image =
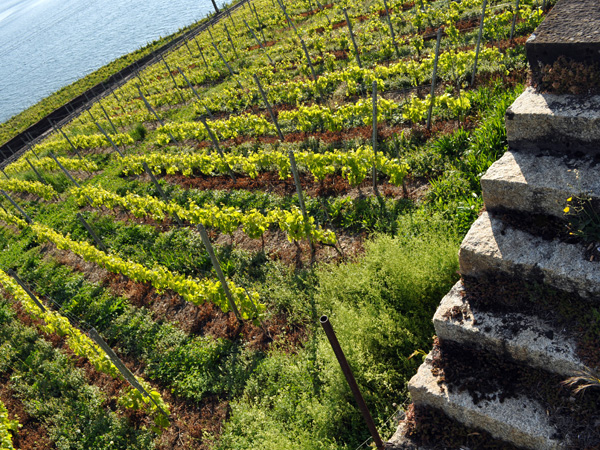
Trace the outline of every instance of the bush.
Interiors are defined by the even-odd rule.
[[[457,236],[434,220],[428,219],[414,222],[408,217],[399,227],[398,237],[381,236],[367,243],[365,254],[360,261],[337,266],[331,265],[318,270],[315,301],[316,313],[329,315],[367,403],[384,436],[392,431],[383,424],[395,411],[394,403],[401,403],[406,399],[405,384],[414,373],[420,362],[409,358],[415,350],[430,348],[433,331],[431,318],[441,298],[457,278]],[[231,403],[232,413],[218,448],[225,449],[265,448],[308,449],[354,448],[368,437],[368,433],[335,357],[323,332],[314,325],[312,335],[304,348],[294,355],[277,350],[261,361],[247,383],[242,398]]]

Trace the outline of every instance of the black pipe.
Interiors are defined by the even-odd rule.
[[[365,402],[341,347],[327,316],[323,315],[319,320],[331,345],[352,392],[375,443],[378,450],[384,450],[384,446],[368,408]]]

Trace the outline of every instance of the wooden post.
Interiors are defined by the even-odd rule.
[[[5,169],[0,168],[0,172],[1,170],[3,174],[9,181],[11,179],[6,173],[4,170]]]
[[[362,68],[361,60],[360,59],[358,47],[355,40],[351,23],[348,16],[346,8],[343,8],[343,12],[348,26],[351,38],[355,51],[357,63],[360,69],[361,68]]]
[[[0,191],[19,212],[24,216],[25,220],[28,224],[32,224],[33,220],[27,214],[24,210],[19,207],[19,206],[4,190],[0,189]]]
[[[304,218],[305,222],[308,223],[308,216],[305,205],[303,197],[302,187],[301,186],[299,174],[296,163],[293,151],[290,150],[289,153],[290,164],[299,200],[299,204]]]
[[[273,64],[274,66],[274,63],[270,56],[266,50],[262,43],[256,36],[253,30],[250,28],[245,19],[244,18],[244,23],[245,23],[248,29],[252,35],[254,39],[255,39],[259,46],[264,52],[268,58],[272,65]]]
[[[119,98],[116,94],[116,85],[112,90],[111,92],[113,96],[114,96],[118,103],[120,103],[121,102],[121,98],[120,100]]]
[[[220,14],[218,13],[220,12],[216,4],[215,0],[211,0],[216,13],[216,14]]]
[[[194,37],[194,42],[195,42],[198,48],[200,54],[203,60],[207,70],[209,70],[209,68],[206,60],[203,54],[201,47],[200,47],[198,42]]]
[[[234,313],[238,321],[242,321],[240,313],[234,300],[224,275],[221,269],[220,264],[215,254],[207,232],[203,224],[198,224],[197,226],[202,240],[210,257],[212,263],[218,278],[224,290],[230,308]]]
[[[387,0],[383,0],[384,2],[384,8],[385,6],[387,20],[391,35],[392,42],[394,46],[397,58],[400,59],[401,57],[397,43],[395,37],[393,26],[391,21],[390,12],[387,4]]]
[[[28,158],[25,158],[25,159],[32,169],[41,183],[46,184],[48,184],[46,180],[44,179],[31,162]]]
[[[317,79],[316,73],[312,64],[310,56],[304,41],[303,40],[300,36],[298,36],[300,40],[302,47],[308,62],[314,82],[316,83]]]
[[[440,44],[442,33],[442,27],[439,27],[437,33],[437,39],[433,70],[432,77],[432,81],[430,95],[430,102],[428,112],[427,125],[427,129],[430,130],[431,128],[432,113],[435,97],[435,92],[437,72],[438,60],[439,58]]]
[[[47,310],[45,307],[33,293],[29,288],[18,276],[12,269],[8,269],[7,274],[13,278],[19,285],[29,296],[38,307],[45,313]]]
[[[157,408],[165,417],[169,417],[169,416],[139,382],[136,378],[123,363],[114,352],[102,338],[96,330],[93,327],[89,332],[89,336],[106,354],[125,379],[145,397],[149,398],[154,403]]]
[[[211,112],[209,108],[203,103],[201,98],[189,80],[184,73],[180,67],[177,68],[179,72],[183,77],[186,82],[197,98],[202,106],[204,107],[207,112],[208,116],[212,119],[213,117]]]
[[[378,123],[377,119],[378,107],[377,100],[378,102],[377,86],[377,82],[373,80],[372,87],[372,100],[373,118],[372,122],[373,126],[372,138],[372,142],[374,158],[373,162],[372,175],[373,189],[375,194],[379,197],[378,184],[376,162],[377,157]]]
[[[164,191],[158,182],[158,181],[149,167],[146,162],[143,162],[142,165],[145,171],[149,176],[159,194],[165,203],[168,204],[169,200]],[[176,213],[173,214],[179,226],[183,226],[183,223]]]
[[[80,213],[77,213],[76,216],[94,240],[96,244],[104,253],[108,253],[108,251],[106,247],[103,243]]]
[[[95,123],[97,127],[107,139],[112,146],[115,151],[122,157],[124,156],[114,142],[101,126],[98,122],[95,122]]]
[[[256,9],[256,6],[252,4],[250,4],[251,10],[252,8],[254,12],[256,17],[259,28],[258,29],[260,32],[264,41],[266,42],[266,39],[263,30],[262,30],[264,26],[261,21]]]
[[[208,133],[210,138],[213,143],[214,146],[221,158],[225,161],[225,157],[223,152],[219,145],[218,141],[210,128],[207,123],[205,119],[201,116],[199,119],[204,126]],[[235,176],[232,170],[227,163],[229,174],[235,183]]]
[[[189,51],[191,57],[194,58],[194,56],[192,52],[190,47],[189,46],[187,41],[185,40],[184,39],[184,44],[188,50],[188,53]]]
[[[79,153],[76,148],[68,137],[62,130],[60,127],[57,128],[54,123],[51,122],[52,126],[53,127],[55,131],[59,131],[62,135],[67,141],[70,145],[72,149],[80,159],[83,159],[81,155]]]
[[[177,83],[174,77],[168,64],[162,55],[160,57],[164,64],[174,84],[175,90],[178,92],[180,97],[182,101],[182,103],[185,103],[185,99],[182,94],[177,85]]]
[[[231,75],[237,82],[240,88],[243,89],[243,87],[235,75],[232,69],[219,50],[216,45],[212,41],[212,45],[217,52],[221,59],[224,63],[228,69]]]
[[[263,98],[264,101],[271,118],[275,125],[280,139],[282,142],[284,139],[284,137],[281,131],[276,118],[266,95],[266,94],[263,89],[259,79],[256,74],[255,76],[254,74],[254,79],[257,84],[260,93]]]
[[[112,128],[115,134],[118,134],[118,132],[115,126],[109,116],[107,112],[103,106],[100,100],[97,102],[98,104],[102,110],[105,116]]]
[[[141,91],[141,90],[138,84],[137,88],[140,95],[147,108],[155,117],[160,124],[164,127],[165,125],[163,121],[162,121],[154,110],[149,103]],[[170,132],[168,133],[170,137],[174,142],[178,142],[173,135]]]
[[[483,0],[482,13],[480,24],[479,32],[477,41],[476,50],[473,69],[471,82],[471,86],[474,86],[475,78],[477,69],[477,65],[480,48],[480,44],[484,26],[485,17],[485,13],[487,2],[487,0]]]
[[[31,151],[38,160],[40,159],[38,154],[34,151],[33,147],[32,143],[33,144],[34,139],[29,132],[26,132],[25,134],[28,140],[28,145],[30,145],[30,149]]]
[[[79,184],[70,174],[58,160],[54,153],[50,152],[49,154],[50,156],[56,163],[59,167],[65,174],[67,177],[76,187],[81,188]],[[88,195],[88,200],[92,201],[90,197]]]
[[[511,28],[510,36],[510,40],[512,43],[513,38],[517,19],[519,11],[519,4],[520,0],[516,0],[516,5],[513,17]]]
[[[297,34],[298,34],[297,30],[295,26],[291,20],[284,5],[283,0],[277,0],[277,1],[280,6],[280,7],[284,13],[285,16],[287,21],[292,28],[293,28],[296,33]]]
[[[239,60],[239,55],[238,55],[233,42],[230,35],[229,31],[226,25],[227,24],[223,24],[224,28],[226,32],[227,37],[229,41],[233,51],[237,59],[238,58]]]

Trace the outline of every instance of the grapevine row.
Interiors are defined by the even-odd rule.
[[[86,358],[97,371],[107,374],[114,378],[123,380],[121,373],[98,345],[78,329],[72,326],[68,320],[57,312],[48,310],[42,311],[22,288],[9,276],[4,272],[0,270],[0,285],[21,304],[27,314],[34,319],[42,321],[46,324],[40,327],[44,332],[65,337],[66,344],[77,356]],[[124,393],[119,400],[119,404],[132,409],[142,409],[152,416],[156,425],[163,428],[168,426],[169,422],[162,412],[163,410],[168,414],[169,408],[167,404],[162,398],[159,392],[155,390],[145,381],[138,378],[139,382],[153,399],[145,397],[136,389],[130,388],[128,392]],[[0,210],[0,216],[2,220],[11,222],[16,225],[24,225],[16,218],[12,218]]]

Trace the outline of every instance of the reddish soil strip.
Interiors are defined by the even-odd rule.
[[[271,41],[267,41],[263,43],[263,47],[270,47],[274,45],[277,41],[273,40]],[[261,46],[257,44],[247,48],[247,50],[251,51],[254,50],[261,48]]]
[[[169,404],[171,425],[162,434],[159,439],[159,449],[211,449],[211,442],[203,442],[206,432],[214,436],[219,435],[228,412],[228,402],[214,397],[208,398],[197,404],[172,395],[168,386],[157,385],[153,382],[153,388],[157,389],[165,401]],[[150,427],[153,423],[150,417],[142,411],[120,408],[117,403],[117,399],[121,392],[130,386],[127,382],[97,371],[86,358],[76,356],[67,345],[65,339],[55,334],[49,334],[39,331],[41,335],[56,348],[61,349],[75,362],[75,366],[85,371],[88,381],[99,388],[107,396],[106,407],[127,417],[131,425],[136,428],[143,426]],[[133,358],[119,355],[128,368],[136,375],[140,375],[145,365]],[[39,325],[41,321],[34,321],[27,315],[19,304],[12,304],[20,321],[30,326]],[[33,430],[40,430],[37,434],[31,433],[28,442],[35,438],[42,442],[44,438],[43,429],[39,424],[32,422]],[[6,383],[0,383],[0,394],[1,394]],[[37,449],[41,447],[34,445],[30,447],[19,447]],[[52,448],[50,441],[43,448]],[[253,332],[244,327],[243,332]]]
[[[55,448],[53,444],[48,437],[46,427],[27,413],[22,402],[14,397],[10,388],[9,375],[4,373],[0,378],[0,399],[6,407],[9,413],[9,418],[17,420],[23,426],[13,436],[13,444],[16,449],[30,450]]]
[[[280,179],[277,171],[271,172],[261,172],[254,178],[244,175],[236,175],[235,182],[229,175],[205,175],[201,174],[190,177],[182,175],[166,175],[162,177],[169,183],[179,185],[187,189],[210,190],[234,190],[263,191],[281,196],[296,195],[296,188],[292,177]],[[314,198],[338,197],[347,195],[353,198],[373,194],[371,188],[373,182],[369,179],[365,179],[358,187],[353,187],[340,174],[331,174],[326,176],[323,181],[316,181],[311,174],[302,173],[299,178],[304,194]],[[386,176],[380,176],[379,185],[382,195],[397,199],[405,197],[402,187],[393,185],[386,181]],[[415,190],[426,184],[423,180],[407,180],[409,194]]]

